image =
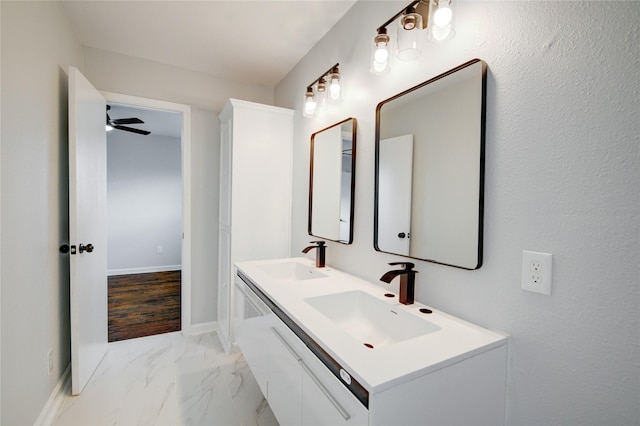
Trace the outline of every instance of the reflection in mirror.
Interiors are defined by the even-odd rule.
[[[376,149],[374,233],[374,246],[376,250],[467,269],[478,269],[482,263],[483,186],[484,182],[484,142],[486,91],[486,64],[477,58],[380,103],[376,111]]]
[[[346,244],[351,244],[353,237],[353,209],[355,181],[356,138],[357,122],[356,118],[349,118],[312,134],[311,139],[308,232],[311,235]]]

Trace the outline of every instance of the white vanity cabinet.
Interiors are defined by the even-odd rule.
[[[234,341],[232,319],[234,262],[241,260],[253,260],[289,256],[290,248],[291,159],[293,110],[238,100],[230,99],[219,116],[221,125],[220,172],[218,296],[218,334],[225,351],[230,352]]]
[[[278,420],[281,425],[295,425],[300,424],[302,404],[302,393],[301,368],[288,342],[293,342],[295,337],[267,306],[241,281],[236,283],[235,296],[235,305],[234,334],[236,342],[240,347],[264,396],[268,401]]]
[[[304,344],[240,278],[236,278],[236,300],[234,330],[236,340],[280,425],[368,425],[368,411],[327,369]]]
[[[480,327],[421,304],[401,305],[396,295],[389,300],[388,290],[328,267],[319,272],[307,258],[238,262],[235,281],[237,298],[235,327],[237,342],[280,424],[313,425],[504,425],[508,337],[503,334]],[[385,322],[399,320],[390,330],[371,319],[387,315]],[[350,310],[346,320],[342,319],[343,306]],[[317,300],[330,300],[329,307],[319,304]],[[419,330],[419,335],[406,335],[407,330]],[[298,271],[291,276],[282,273],[292,270]]]

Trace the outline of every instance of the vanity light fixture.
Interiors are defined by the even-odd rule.
[[[390,50],[392,40],[386,28],[397,19],[396,56],[401,60],[415,60],[421,56],[420,44],[424,28],[429,28],[428,38],[433,41],[443,41],[451,39],[455,34],[453,27],[453,6],[454,0],[415,0],[377,28],[371,47],[370,72],[377,75],[385,74],[390,71],[390,61],[391,57]]]
[[[377,35],[374,37],[371,51],[370,72],[377,75],[385,74],[390,71],[389,62],[389,47],[390,38],[387,34],[387,29],[383,27],[377,30]]]
[[[314,93],[312,87],[307,87],[307,90],[305,94],[303,108],[303,116],[307,117],[311,117],[315,115],[317,110],[317,104]]]
[[[397,36],[397,57],[401,60],[414,60],[421,56],[421,52],[419,44],[423,26],[423,20],[421,15],[416,12],[416,8],[412,6],[407,8],[398,21]]]
[[[326,109],[327,103],[337,103],[342,100],[343,90],[342,78],[339,69],[339,63],[337,63],[308,85],[305,93],[303,107],[303,116],[307,117],[311,117]]]
[[[455,18],[454,8],[455,4],[453,0],[431,0],[430,15],[430,20],[433,24],[428,33],[429,39],[436,42],[443,42],[449,40],[454,37],[455,33],[454,24],[454,16]]]

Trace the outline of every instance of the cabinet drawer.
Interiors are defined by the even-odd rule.
[[[274,317],[269,322],[268,336],[271,341],[271,368],[269,372],[267,400],[280,425],[300,426],[302,419],[302,371],[299,361],[298,351],[295,349],[297,337],[290,332],[286,326]]]
[[[267,397],[267,383],[268,373],[271,367],[270,340],[269,333],[268,316],[273,315],[255,295],[240,281],[236,278],[235,289],[236,287],[234,330],[235,341],[241,349],[246,360],[264,396]]]
[[[303,408],[302,412],[303,418],[302,425],[368,425],[369,412],[355,396],[327,368],[312,352],[305,348],[301,362],[303,367]]]

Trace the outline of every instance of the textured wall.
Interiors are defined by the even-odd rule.
[[[0,423],[4,425],[33,424],[56,384],[70,362],[68,258],[58,252],[59,245],[68,238],[67,66],[81,67],[83,60],[82,47],[75,38],[59,5],[53,2],[4,2],[0,4],[2,11],[2,95],[2,145],[1,149],[2,175],[2,238],[1,245],[2,267],[1,283],[2,301],[2,382],[2,416]],[[53,349],[54,367],[50,375],[47,370],[47,351]]]
[[[377,27],[405,4],[401,2],[359,2],[309,53],[276,88],[276,104],[297,109],[294,132],[292,255],[297,255],[310,239],[306,232],[309,141],[311,133],[352,115],[359,120],[354,243],[351,247],[328,242],[328,264],[375,282],[389,268],[385,263],[402,259],[373,251],[373,199],[375,107],[379,101],[477,56],[488,63],[488,98],[486,160],[484,266],[476,271],[466,271],[418,261],[417,299],[436,308],[511,335],[508,387],[507,424],[631,425],[640,420],[639,282],[640,224],[640,78],[640,2],[461,2],[458,8],[457,37],[445,45],[430,44],[417,62],[395,63],[389,75],[375,76],[368,73],[369,45]],[[334,62],[340,62],[346,87],[345,102],[322,116],[307,120],[300,115],[303,92],[310,81]],[[554,253],[553,292],[549,297],[520,290],[521,250],[525,249]]]

